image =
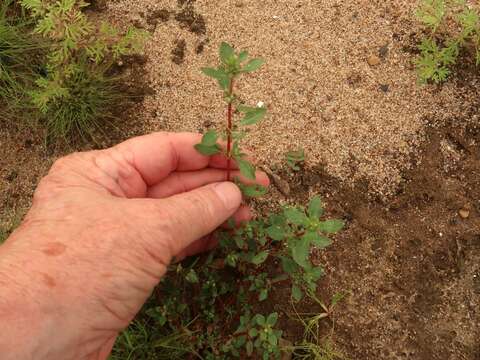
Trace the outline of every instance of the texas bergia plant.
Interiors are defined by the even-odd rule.
[[[324,273],[322,266],[313,264],[310,253],[312,248],[323,249],[331,243],[327,235],[335,233],[343,227],[342,220],[321,220],[324,210],[320,197],[313,197],[306,208],[300,207],[283,207],[279,212],[249,221],[238,227],[233,226],[217,231],[218,247],[208,254],[189,259],[171,266],[168,274],[157,289],[158,305],[147,305],[145,326],[151,326],[156,337],[149,340],[155,344],[155,354],[135,354],[142,358],[185,358],[186,353],[192,354],[191,358],[218,360],[235,358],[278,359],[281,355],[280,339],[285,335],[280,326],[283,315],[273,303],[268,301],[274,292],[274,288],[281,284],[290,289],[290,296],[293,301],[300,301],[305,294],[314,296],[317,288],[317,282]],[[255,167],[245,159],[239,144],[245,133],[244,127],[254,125],[266,115],[265,107],[248,107],[240,102],[234,92],[234,84],[240,75],[258,69],[264,62],[260,59],[247,60],[248,55],[245,50],[237,54],[230,45],[223,43],[220,48],[221,66],[201,69],[205,74],[216,79],[223,92],[227,107],[227,119],[225,129],[207,131],[195,148],[201,153],[208,156],[224,153],[229,160],[228,178],[238,183],[247,195],[259,195],[264,189],[242,185],[239,179],[231,179],[233,162],[237,163],[241,173],[246,179],[255,180]],[[123,357],[122,348],[144,349],[143,346],[134,347],[127,330],[123,337],[131,340],[122,342],[115,349],[114,356]],[[235,110],[243,114],[238,124],[233,121]],[[227,142],[223,148],[218,142],[220,137]]]
[[[227,43],[222,43],[219,50],[221,63],[217,68],[202,68],[204,74],[217,80],[218,84],[224,95],[224,99],[227,105],[226,114],[226,128],[220,131],[210,130],[203,136],[201,143],[194,146],[201,154],[209,156],[223,152],[227,159],[227,179],[236,181],[240,186],[245,195],[250,196],[257,196],[265,193],[264,189],[258,185],[243,186],[237,179],[231,179],[231,163],[234,159],[241,173],[246,179],[255,180],[255,168],[253,164],[247,160],[240,147],[240,142],[246,135],[245,127],[256,124],[263,119],[266,113],[266,108],[263,106],[251,107],[247,106],[240,102],[234,91],[234,86],[240,75],[252,72],[258,69],[264,64],[264,60],[258,58],[247,61],[249,54],[245,51],[236,54],[233,48]],[[234,109],[244,116],[238,123],[234,123]],[[225,150],[217,143],[220,136],[226,143],[226,148]]]

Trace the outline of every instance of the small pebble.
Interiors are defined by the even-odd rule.
[[[381,60],[378,56],[374,55],[370,55],[367,59],[368,64],[371,66],[376,66],[380,64]]]
[[[459,216],[464,219],[467,219],[469,217],[470,213],[470,211],[466,209],[460,209],[458,212]]]
[[[387,92],[389,91],[389,85],[387,84],[381,84],[380,86],[380,90],[386,93]]]
[[[389,51],[388,44],[387,44],[383,45],[383,46],[379,48],[379,55],[381,58],[385,58],[388,54]]]

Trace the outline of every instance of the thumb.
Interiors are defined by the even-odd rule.
[[[169,223],[167,230],[171,234],[166,234],[169,248],[171,252],[171,256],[177,256],[180,252],[199,239],[209,234],[231,217],[238,209],[241,205],[242,197],[240,190],[233,182],[221,182],[219,183],[211,184],[191,191],[175,195],[166,199],[158,200],[162,213],[167,214],[167,218]]]

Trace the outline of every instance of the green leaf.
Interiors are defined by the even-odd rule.
[[[285,272],[289,274],[293,274],[297,269],[297,265],[296,264],[291,258],[287,257],[280,257],[281,261],[282,267]]]
[[[314,267],[308,271],[308,274],[312,280],[316,281],[320,279],[324,274],[324,269],[320,266],[316,267]]]
[[[254,346],[252,341],[250,339],[248,342],[247,340],[246,346],[246,350],[247,356],[251,357],[250,356],[253,354],[253,346]]]
[[[264,316],[260,314],[258,314],[255,316],[255,320],[256,324],[261,325],[259,326],[264,326],[266,321]]]
[[[217,144],[212,146],[207,146],[203,144],[196,144],[194,147],[199,153],[206,156],[211,156],[220,153],[221,149],[220,148]]]
[[[320,197],[316,196],[310,200],[308,208],[308,214],[310,218],[318,219],[323,213],[323,206]]]
[[[235,54],[234,50],[228,43],[224,42],[222,42],[220,46],[219,53],[221,61],[225,64],[229,64],[234,58]]]
[[[235,347],[238,348],[242,347],[246,342],[247,338],[245,335],[240,335],[242,336],[239,336],[235,342]]]
[[[267,192],[267,188],[263,186],[258,184],[246,185],[238,181],[236,181],[237,186],[239,187],[243,195],[247,197],[259,197],[265,195]]]
[[[207,76],[220,80],[228,77],[224,70],[223,69],[207,68],[201,68],[202,73],[206,75]]]
[[[311,265],[308,261],[310,246],[310,240],[307,238],[303,237],[295,241],[291,250],[292,250],[292,256],[296,263],[305,268]]]
[[[294,285],[292,285],[291,293],[294,300],[297,301],[297,302],[301,300],[303,296],[303,292],[302,291],[298,286]]]
[[[255,328],[251,328],[248,333],[248,335],[252,338],[254,338],[258,336],[258,330]]]
[[[269,315],[266,321],[267,324],[271,326],[274,326],[276,323],[278,319],[278,313],[274,312]]]
[[[241,51],[238,56],[238,60],[240,63],[246,60],[248,56],[248,52],[246,51]]]
[[[282,241],[285,237],[285,232],[283,228],[277,225],[273,225],[269,227],[266,230],[267,235],[272,239],[276,241]]]
[[[313,245],[321,249],[325,248],[331,245],[331,243],[332,243],[330,239],[324,236],[317,234],[317,236],[312,242]]]
[[[244,159],[240,158],[235,159],[239,168],[241,174],[248,179],[253,180],[257,179],[256,178],[255,172],[255,168],[251,163]]]
[[[198,277],[194,269],[191,269],[187,274],[185,277],[186,280],[191,283],[198,283],[199,281]]]
[[[303,211],[300,210],[296,208],[288,208],[284,210],[284,214],[287,219],[287,220],[296,225],[305,225],[308,223],[308,219]]]
[[[255,124],[262,120],[266,114],[266,108],[262,107],[257,107],[259,108],[255,108],[255,110],[247,112],[244,117],[240,122],[241,127],[242,126],[247,126]]]
[[[226,260],[225,258],[227,265],[228,265],[235,268],[237,259],[236,255],[232,254],[228,254],[230,255],[227,255]]]
[[[266,289],[262,289],[259,294],[258,299],[259,301],[263,301],[267,299],[268,295],[268,290]]]
[[[328,234],[333,233],[335,233],[341,230],[344,226],[344,222],[341,220],[336,219],[334,220],[328,220],[321,222],[320,223],[318,229],[323,232]]]
[[[252,72],[260,68],[265,62],[263,59],[256,58],[251,60],[243,67],[241,71],[244,72]]]
[[[243,237],[239,236],[236,236],[235,235],[234,240],[236,244],[239,249],[243,249],[243,248],[245,245],[245,239],[244,241]],[[234,228],[233,226],[232,228]]]
[[[324,248],[330,245],[332,241],[328,238],[324,236],[319,234],[315,231],[309,231],[303,235],[303,237],[307,238],[309,242],[319,248]]]
[[[331,306],[335,306],[338,302],[344,299],[346,295],[345,293],[335,293],[332,297],[331,302]]]
[[[218,83],[221,89],[226,90],[229,88],[230,83],[230,79],[227,75],[226,77],[219,79],[218,78]]]
[[[237,108],[237,111],[244,113],[248,113],[251,112],[256,111],[257,108],[258,110],[258,107],[251,107],[243,105],[239,105]]]
[[[218,135],[216,131],[214,130],[209,130],[204,134],[202,138],[201,143],[202,144],[209,147],[213,146],[217,143]]]
[[[252,258],[251,262],[256,265],[262,264],[268,257],[268,255],[269,255],[267,251],[263,251],[259,253]]]
[[[268,335],[268,342],[273,346],[277,346],[278,342],[278,340],[276,336],[274,336],[276,335],[272,333]]]

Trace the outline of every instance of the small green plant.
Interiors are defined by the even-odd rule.
[[[422,1],[416,13],[417,18],[424,24],[430,33],[429,37],[423,39],[419,45],[420,55],[416,61],[417,71],[420,83],[425,83],[431,81],[438,83],[445,81],[451,73],[452,66],[455,65],[460,54],[464,50],[468,51],[473,48],[475,55],[475,62],[477,66],[480,64],[480,21],[478,9],[471,7],[463,0],[422,0]],[[453,32],[447,29],[447,23],[453,23],[458,30]]]
[[[288,151],[285,155],[286,162],[288,166],[288,167],[294,171],[299,171],[305,160],[305,154],[303,149],[298,149],[300,150],[296,150]]]
[[[227,106],[226,127],[220,131],[214,130],[210,130],[204,135],[200,144],[197,144],[195,148],[201,153],[208,156],[222,153],[228,158],[227,171],[227,179],[231,181],[231,160],[236,162],[241,173],[244,177],[251,180],[255,180],[255,166],[245,158],[245,153],[241,150],[240,142],[247,134],[246,127],[252,126],[262,120],[265,115],[267,110],[264,106],[258,107],[247,106],[239,101],[238,97],[234,91],[234,86],[240,75],[252,72],[258,69],[264,64],[264,60],[257,58],[247,61],[249,56],[247,51],[242,51],[237,54],[233,48],[225,42],[221,44],[219,52],[221,63],[217,68],[202,68],[204,74],[217,80],[219,87],[223,92],[223,96]],[[257,186],[247,186],[243,185],[241,187],[245,194],[251,196],[258,196],[264,193],[263,189]],[[234,123],[234,111],[243,114],[243,118],[238,123]],[[218,143],[219,137],[226,142],[226,150]]]
[[[292,304],[297,320],[301,323],[304,328],[303,340],[291,347],[291,351],[296,359],[311,360],[337,360],[344,359],[343,355],[338,351],[336,351],[328,335],[322,338],[320,331],[320,323],[324,318],[330,318],[334,324],[333,315],[333,311],[336,306],[346,295],[342,293],[336,293],[332,297],[328,306],[317,298],[315,294],[309,293],[309,297],[321,308],[321,312],[317,313],[299,313],[293,303]]]
[[[147,306],[141,318],[151,328],[155,329],[155,339],[182,339],[174,345],[162,348],[166,351],[177,351],[183,347],[184,353],[205,360],[225,360],[234,358],[279,359],[282,351],[281,339],[284,333],[281,327],[283,314],[269,301],[278,286],[287,287],[292,301],[299,302],[305,294],[314,294],[317,289],[317,282],[324,273],[323,266],[311,262],[311,249],[325,249],[331,242],[328,236],[342,229],[344,221],[324,219],[324,207],[319,197],[313,197],[306,208],[299,206],[286,206],[277,212],[247,222],[238,227],[232,226],[216,231],[219,246],[208,254],[186,259],[182,263],[171,265],[167,274],[162,280],[152,299],[153,305]],[[198,152],[208,156],[223,154],[230,160],[227,170],[229,180],[237,182],[247,196],[258,196],[266,191],[257,187],[243,185],[241,181],[255,179],[255,167],[246,160],[239,143],[246,133],[245,127],[253,125],[263,118],[266,112],[265,107],[248,107],[240,103],[234,92],[233,85],[240,75],[255,70],[264,63],[261,59],[247,60],[247,51],[236,53],[230,45],[222,43],[220,50],[221,65],[216,68],[203,68],[203,72],[217,80],[223,92],[227,107],[227,120],[224,129],[206,131],[200,144],[194,145]],[[244,178],[231,178],[234,160]],[[117,344],[116,353],[127,348],[124,336]],[[234,109],[243,115],[238,124],[233,121]],[[130,352],[130,358],[143,359],[141,349],[138,353]],[[226,146],[219,142],[220,137],[226,142]]]
[[[98,25],[90,21],[82,10],[90,4],[81,0],[21,0],[20,4],[28,11],[35,23],[34,32],[49,41],[50,45],[43,74],[36,79],[36,87],[30,93],[33,104],[47,122],[50,135],[57,137],[64,137],[76,132],[83,134],[90,132],[96,125],[98,120],[105,118],[108,113],[105,109],[112,108],[119,96],[115,85],[116,79],[107,76],[109,70],[120,57],[138,52],[142,50],[146,33],[132,28],[128,29],[126,33],[122,34],[110,24],[103,22]]]

